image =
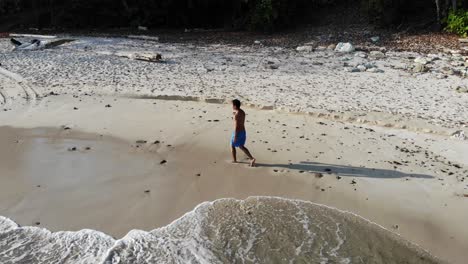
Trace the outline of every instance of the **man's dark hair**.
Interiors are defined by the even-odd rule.
[[[240,108],[241,104],[241,103],[238,99],[234,99],[233,101],[232,99],[232,103],[235,107],[236,105],[236,108]]]

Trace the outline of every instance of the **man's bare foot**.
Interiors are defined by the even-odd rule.
[[[256,163],[256,159],[251,159],[250,163],[250,167],[255,167],[256,165],[255,161]]]

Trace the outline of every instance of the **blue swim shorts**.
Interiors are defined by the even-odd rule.
[[[237,141],[235,143],[234,140],[235,136],[235,132],[232,133],[231,142],[231,146],[236,147],[240,147],[245,145],[246,141],[246,131],[242,131],[238,133],[237,137]]]

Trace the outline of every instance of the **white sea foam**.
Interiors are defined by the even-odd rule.
[[[107,264],[124,263],[344,263],[440,263],[427,253],[386,230],[352,214],[308,202],[268,197],[253,197],[242,201],[231,199],[225,199],[203,203],[170,225],[147,232],[139,230],[132,230],[123,238],[116,240],[101,232],[90,230],[83,230],[76,232],[53,232],[37,227],[20,227],[8,218],[0,217],[0,263],[103,263]]]

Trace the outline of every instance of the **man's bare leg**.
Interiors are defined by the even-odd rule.
[[[249,150],[244,146],[241,146],[240,148],[248,157],[251,160],[250,165],[252,167],[256,166],[255,165],[256,160],[255,159],[251,154]]]
[[[236,152],[236,148],[233,146],[231,146],[232,160],[233,163],[237,163]]]

